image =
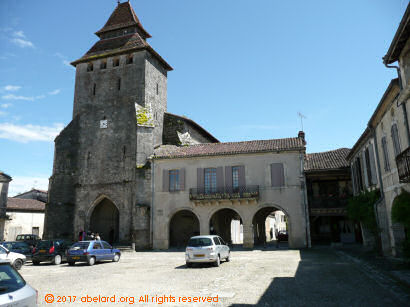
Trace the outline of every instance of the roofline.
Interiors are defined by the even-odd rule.
[[[43,209],[25,208],[24,209],[22,208],[11,208],[7,207],[6,210],[6,212],[34,212],[45,213],[45,208]]]
[[[36,192],[44,193],[48,194],[48,191],[39,190],[39,189],[32,188],[31,190],[21,193],[18,194],[12,197],[13,198],[20,198],[17,196],[19,196],[29,193],[33,191],[38,191]]]
[[[1,175],[7,178],[8,180],[9,178],[9,182],[12,181],[12,177],[7,174],[3,172],[0,172],[0,176]]]
[[[205,129],[193,120],[189,118],[182,116],[174,114],[169,112],[164,112],[169,115],[177,117],[181,119],[189,122],[201,130],[217,143],[219,143],[221,142]]]
[[[155,156],[155,154],[151,156],[151,159],[156,160],[164,160],[177,159],[181,159],[199,157],[209,157],[224,156],[228,156],[241,155],[248,154],[269,153],[290,152],[292,151],[299,152],[302,150],[305,151],[305,147],[298,147],[296,148],[289,149],[267,150],[253,151],[243,152],[239,152],[219,153],[203,154],[199,154],[180,156],[172,156],[174,155],[163,157],[165,156]]]
[[[410,2],[407,7],[403,17],[396,32],[394,37],[386,54],[383,58],[383,62],[386,64],[390,64],[398,60],[396,59],[398,58],[391,58],[392,54],[395,50],[404,30],[405,30],[405,27],[409,26],[410,8]]]
[[[314,169],[304,170],[304,173],[309,173],[309,174],[318,172],[319,173],[333,171],[344,171],[350,169],[350,167],[348,166],[344,167],[338,168],[319,169]]]
[[[98,59],[105,58],[116,55],[120,55],[128,53],[131,51],[135,51],[146,50],[150,52],[164,65],[166,70],[168,71],[172,71],[173,69],[153,48],[149,45],[145,45],[147,46],[142,46],[130,48],[129,49],[119,50],[108,51],[101,54],[86,56],[74,61],[70,63],[72,66],[76,67],[76,65],[81,63],[88,62],[92,60],[96,60]]]
[[[351,158],[356,152],[356,150],[359,146],[359,144],[369,136],[370,136],[370,130],[367,126],[366,128],[354,145],[349,153],[346,157],[346,160],[349,162]]]

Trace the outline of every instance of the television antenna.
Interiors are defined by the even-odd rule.
[[[299,112],[297,112],[297,114],[300,118],[301,126],[301,131],[303,131],[303,119],[306,119],[307,117],[301,113]]]

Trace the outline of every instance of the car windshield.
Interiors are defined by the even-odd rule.
[[[90,243],[88,242],[78,242],[76,243],[69,248],[72,250],[77,250],[84,249],[88,249],[88,247]]]
[[[1,266],[0,264],[0,295],[1,295],[19,290],[25,286],[25,282],[23,278],[9,265],[2,264]]]
[[[39,249],[44,248],[48,248],[52,246],[52,242],[50,241],[41,241],[37,244],[37,248]]]
[[[12,243],[7,242],[3,242],[2,245],[8,249],[11,250],[13,247]]]
[[[209,238],[191,238],[188,243],[188,246],[193,247],[209,246],[213,245],[212,242],[213,241]]]
[[[24,235],[19,235],[16,237],[16,241],[20,241],[24,240]]]

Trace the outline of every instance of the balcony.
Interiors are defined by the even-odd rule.
[[[317,197],[309,197],[309,207],[312,208],[343,208],[347,206],[347,196],[319,196]]]
[[[398,171],[400,183],[406,183],[410,182],[410,147],[409,147],[401,153],[396,157],[396,163]]]
[[[209,201],[232,200],[255,200],[259,198],[259,185],[254,185],[252,186],[248,186],[238,187],[237,189],[229,188],[220,188],[213,191],[205,191],[205,189],[198,189],[196,188],[190,189],[190,193],[189,196],[191,201]]]

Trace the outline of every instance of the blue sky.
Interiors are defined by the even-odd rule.
[[[290,137],[296,136],[301,127],[297,112],[303,112],[308,152],[324,151],[353,145],[364,129],[370,116],[391,79],[396,77],[395,70],[385,68],[381,61],[391,42],[409,0],[350,0],[340,1],[318,0],[223,0],[131,0],[132,5],[143,25],[152,36],[149,42],[175,69],[168,76],[168,111],[192,118],[222,141],[234,141]],[[13,177],[8,194],[13,195],[33,187],[46,189],[53,165],[54,137],[71,121],[75,71],[68,63],[81,57],[98,39],[93,33],[102,27],[116,6],[116,0],[76,0],[64,1],[0,0],[0,169]]]

